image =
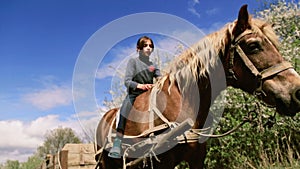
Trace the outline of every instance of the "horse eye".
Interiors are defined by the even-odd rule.
[[[261,45],[257,42],[253,42],[249,44],[248,43],[248,47],[250,54],[255,54],[262,50]]]

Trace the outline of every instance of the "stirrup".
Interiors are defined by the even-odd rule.
[[[117,137],[116,137],[113,143],[113,146],[110,151],[108,155],[109,157],[119,159],[121,158],[121,139]]]

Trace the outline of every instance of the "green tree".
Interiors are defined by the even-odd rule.
[[[20,169],[20,162],[16,160],[7,160],[3,167],[3,168],[0,169]]]
[[[78,136],[76,136],[75,132],[70,128],[65,128],[59,127],[59,128],[52,130],[46,133],[45,138],[45,140],[42,146],[39,146],[37,149],[37,153],[39,157],[44,157],[48,154],[55,154],[59,152],[63,147],[66,143],[81,143],[81,141]]]
[[[299,6],[300,8],[300,2],[297,3],[294,1],[289,2],[288,0],[280,0],[276,3],[270,3],[268,8],[257,13],[257,15],[265,20],[266,20],[274,25],[273,27],[280,38],[281,42],[281,52],[284,56],[286,59],[295,61],[295,59],[299,59],[299,54],[300,46],[299,48],[300,42],[300,11]]]
[[[41,166],[41,165],[43,161],[43,159],[36,154],[28,158],[28,160],[26,162],[22,163],[20,169],[36,169]]]
[[[255,98],[237,89],[227,88],[226,105],[223,115],[217,128],[214,134],[219,134],[229,130],[236,126],[250,112],[256,112],[256,118],[250,123],[243,126],[240,130],[222,138],[214,139],[209,139],[209,149],[206,161],[207,168],[272,168],[269,166],[274,166],[274,168],[283,168],[287,167],[294,168],[299,168],[299,158],[300,147],[297,141],[300,139],[300,135],[299,131],[300,125],[299,119],[300,115],[298,115],[293,118],[275,115],[276,110],[266,106]],[[293,1],[280,0],[276,2],[270,2],[263,0],[266,8],[257,12],[256,16],[272,24],[275,31],[279,37],[281,44],[280,51],[285,58],[293,63],[296,70],[298,69],[300,48],[299,49],[300,21],[300,4]]]

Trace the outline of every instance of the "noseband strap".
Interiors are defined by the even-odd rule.
[[[279,73],[288,69],[293,68],[293,67],[290,62],[284,61],[280,63],[279,63],[264,70],[260,72],[262,77],[261,80],[262,78],[262,80],[274,75],[278,74]]]
[[[231,46],[230,51],[229,70],[229,78],[233,78],[233,79],[237,80],[234,74],[233,68],[234,64],[234,54],[236,51],[246,66],[250,69],[251,73],[255,76],[258,82],[258,86],[254,92],[254,94],[258,95],[265,94],[262,88],[263,82],[263,80],[279,73],[288,69],[293,68],[290,62],[284,61],[261,71],[258,71],[258,70],[253,63],[247,56],[242,49],[239,44],[240,40],[246,35],[254,33],[250,30],[246,30],[246,31],[239,35]]]

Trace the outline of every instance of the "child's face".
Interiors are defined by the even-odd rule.
[[[148,56],[148,58],[151,54],[153,50],[153,45],[150,40],[146,40],[144,43],[143,49],[141,51],[140,49],[140,54],[144,56]]]

